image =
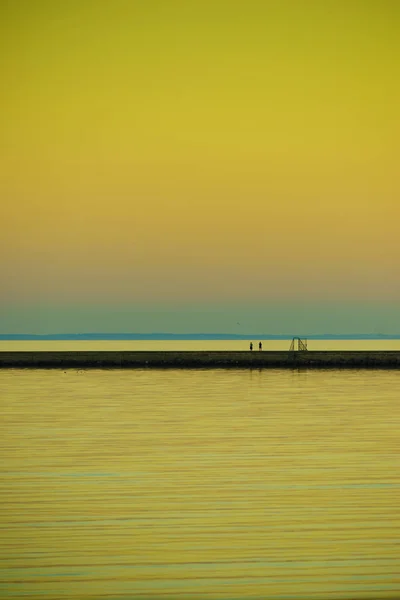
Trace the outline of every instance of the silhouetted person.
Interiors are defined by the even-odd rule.
[[[250,351],[254,350],[253,349],[253,344],[254,343],[250,342]]]
[[[259,345],[259,351],[262,351],[262,343],[260,340]]]

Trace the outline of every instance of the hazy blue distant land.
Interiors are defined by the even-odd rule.
[[[262,340],[290,340],[294,336],[304,338],[311,340],[385,340],[400,339],[400,334],[317,334],[309,335],[304,333],[289,335],[290,334],[274,335],[256,333],[248,334],[241,334],[207,333],[203,334],[197,333],[180,334],[168,333],[147,333],[143,334],[129,333],[89,333],[63,334],[0,334],[0,340],[37,340],[134,340],[247,340],[255,338]]]

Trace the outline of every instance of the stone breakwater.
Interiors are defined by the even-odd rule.
[[[0,368],[77,368],[81,369],[92,368],[258,368],[381,368],[400,369],[400,351],[255,351],[106,351],[38,351],[34,352],[22,351],[1,351],[0,356]]]

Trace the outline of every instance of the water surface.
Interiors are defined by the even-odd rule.
[[[87,370],[0,370],[1,426],[0,598],[274,598],[399,598],[400,588],[400,469],[399,448],[400,410],[399,395],[400,373],[396,371],[178,370]]]
[[[196,351],[207,350],[236,351],[247,350],[251,340],[257,351],[259,339],[253,338],[248,340],[38,340],[30,340],[22,341],[18,340],[0,341],[0,351],[82,351],[181,351],[191,350]],[[370,350],[375,351],[400,350],[400,339],[392,339],[388,340],[308,340],[308,350],[347,350],[351,351]],[[289,350],[292,340],[262,340],[263,350]]]

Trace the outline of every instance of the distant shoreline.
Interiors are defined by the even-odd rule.
[[[253,333],[247,334],[225,334],[221,333],[215,334],[208,333],[206,334],[192,333],[188,334],[156,333],[137,334],[133,333],[122,334],[114,333],[109,334],[103,333],[84,333],[80,334],[0,334],[0,341],[116,341],[166,341],[171,340],[182,341],[241,340],[290,340],[294,337],[298,337],[309,340],[396,340],[400,339],[400,334],[299,334],[295,333],[291,335],[287,334],[277,335]]]

